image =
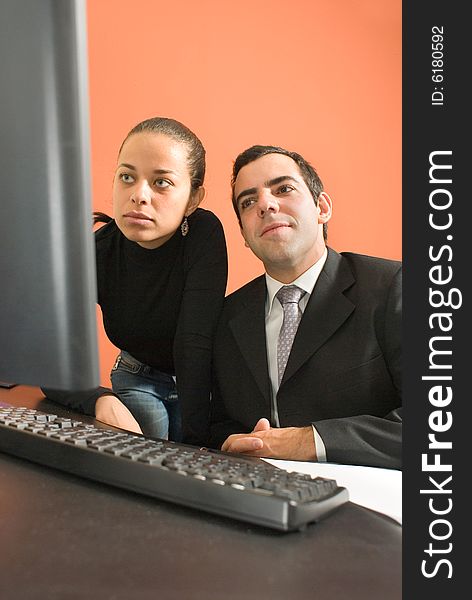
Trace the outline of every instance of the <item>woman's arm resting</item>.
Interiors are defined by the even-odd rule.
[[[96,419],[109,425],[124,429],[134,433],[143,433],[138,423],[129,410],[116,396],[110,395],[104,395],[97,399],[95,407],[95,413]]]

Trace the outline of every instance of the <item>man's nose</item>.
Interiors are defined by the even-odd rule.
[[[152,197],[152,192],[146,180],[141,182],[137,182],[131,197],[131,201],[139,205],[146,204],[150,202]]]
[[[270,190],[266,190],[259,194],[258,205],[258,213],[261,218],[268,212],[272,212],[277,213],[279,210],[279,205],[275,197]]]

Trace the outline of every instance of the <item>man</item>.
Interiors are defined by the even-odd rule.
[[[227,297],[214,344],[214,390],[212,402],[212,445],[227,451],[274,458],[313,460],[396,468],[401,468],[401,403],[400,380],[401,292],[401,263],[349,253],[339,254],[326,246],[327,224],[332,214],[332,203],[313,167],[298,154],[273,146],[253,146],[239,155],[234,164],[232,183],[234,206],[245,243],[263,263],[266,273]]]

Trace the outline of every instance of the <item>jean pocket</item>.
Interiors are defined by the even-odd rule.
[[[135,374],[139,372],[141,368],[141,365],[132,362],[127,359],[120,354],[118,356],[112,369],[112,373],[118,371],[118,370],[123,371],[129,373]]]

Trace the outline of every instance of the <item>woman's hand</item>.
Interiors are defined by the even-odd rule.
[[[96,419],[109,425],[127,430],[134,433],[142,434],[142,431],[138,423],[129,410],[116,396],[108,395],[104,395],[97,400],[95,408],[95,415]]]

